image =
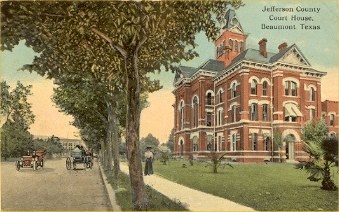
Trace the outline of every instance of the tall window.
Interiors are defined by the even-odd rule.
[[[236,109],[237,107],[238,106],[234,105],[232,107],[232,116],[233,120],[231,121],[236,122],[237,121],[236,117],[237,113]]]
[[[254,78],[251,82],[251,94],[253,95],[257,95],[257,82]]]
[[[233,49],[233,42],[230,38],[229,43],[229,47],[232,51]]]
[[[331,114],[330,117],[330,125],[333,126],[334,126],[334,117],[335,119],[334,114]]]
[[[235,51],[238,52],[239,52],[238,46],[238,42],[239,41],[235,40]]]
[[[236,84],[235,81],[232,85],[231,90],[231,98],[237,97],[236,96]]]
[[[207,145],[207,149],[208,151],[212,151],[212,135],[208,135],[207,138],[208,144]]]
[[[296,83],[292,81],[291,84],[291,95],[293,96],[297,96],[297,83]]]
[[[198,125],[198,99],[196,95],[193,99],[193,109],[192,114],[193,112],[192,117],[192,127],[197,127]]]
[[[181,102],[180,105],[179,110],[180,118],[179,116],[180,122],[180,128],[181,130],[184,129],[184,102]]]
[[[256,121],[258,118],[258,105],[256,103],[252,103],[251,106],[251,119],[252,121]]]
[[[269,147],[270,143],[270,138],[268,137],[266,137],[264,141],[264,147],[265,151],[269,151],[270,149],[270,145]]]
[[[297,96],[298,92],[297,94],[297,83],[293,81],[285,81],[285,95],[287,96],[291,95],[292,96]]]
[[[290,83],[289,81],[285,81],[285,95],[288,96],[289,94],[289,89],[290,85],[289,87]]]
[[[264,81],[262,86],[263,86],[262,94],[263,96],[267,96],[267,93],[268,85],[267,81]]]
[[[314,119],[315,117],[315,109],[312,108],[308,111],[310,111],[310,120]]]
[[[235,134],[232,134],[231,141],[231,147],[230,151],[236,151],[236,142],[237,144],[236,138],[237,134],[233,133]]]
[[[212,93],[208,93],[207,95],[206,102],[207,105],[212,105]]]
[[[223,93],[221,89],[220,89],[218,93],[218,103],[222,103],[223,102],[222,93]]]
[[[312,86],[310,89],[309,98],[310,96],[309,100],[311,101],[315,101],[315,90]]]
[[[217,125],[220,126],[223,124],[222,121],[222,115],[223,111],[220,107],[220,109],[218,109],[217,114]]]
[[[206,126],[212,126],[212,112],[207,112],[206,117]]]
[[[252,133],[252,150],[257,150],[258,138],[258,134],[256,133]]]
[[[264,121],[268,121],[268,104],[263,104],[262,107],[262,116],[263,114],[262,120]]]
[[[244,44],[241,40],[240,45],[240,51],[241,53],[244,49]]]

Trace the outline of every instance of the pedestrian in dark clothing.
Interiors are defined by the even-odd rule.
[[[153,153],[151,151],[151,147],[147,147],[146,149],[145,156],[145,160],[146,160],[144,173],[145,175],[149,175],[153,174],[153,168],[152,164],[153,160]]]

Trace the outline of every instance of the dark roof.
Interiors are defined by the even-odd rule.
[[[186,78],[188,78],[192,76],[198,69],[193,67],[183,66],[179,66],[180,71],[182,75]]]
[[[230,29],[237,25],[241,30],[242,32],[243,30],[240,23],[239,18],[237,17],[234,9],[228,9],[224,17],[225,19],[226,24],[225,25],[223,28]],[[238,19],[237,20],[237,23],[235,23],[231,20],[234,18]]]
[[[203,69],[212,71],[217,72],[219,72],[223,70],[224,68],[224,63],[221,61],[210,59],[208,60],[202,65],[197,69]]]
[[[273,63],[277,61],[288,51],[294,46],[297,46],[294,44],[292,45],[281,52],[280,52],[276,54],[272,57],[270,58],[270,62]]]

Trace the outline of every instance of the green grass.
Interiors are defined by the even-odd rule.
[[[338,211],[338,191],[325,191],[320,189],[321,182],[312,182],[307,179],[308,174],[304,171],[295,169],[293,164],[279,164],[275,163],[263,164],[234,164],[234,169],[228,166],[219,169],[217,174],[212,173],[211,167],[205,167],[204,163],[195,162],[193,166],[189,165],[188,161],[170,161],[168,165],[164,165],[158,161],[155,161],[154,166],[155,173],[180,184],[199,190],[216,195],[258,210],[268,210],[272,211],[281,210],[303,210],[312,211],[317,210]],[[334,169],[334,180],[338,179],[337,169]],[[183,163],[187,164],[187,168],[182,168]]]
[[[132,193],[129,176],[121,172],[120,171],[118,181],[117,183],[111,175],[107,178],[109,182],[112,186],[116,193],[116,198],[118,203],[123,211],[133,211],[132,198]],[[146,193],[148,197],[148,210],[153,211],[185,211],[187,210],[181,202],[179,201],[172,200],[163,195],[150,187],[151,186],[146,186]],[[108,176],[107,173],[106,171],[106,176]]]

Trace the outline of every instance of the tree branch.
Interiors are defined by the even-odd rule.
[[[108,37],[108,36],[94,28],[92,28],[92,31],[96,34],[103,38],[104,39],[109,43],[112,48],[120,52],[121,55],[125,58],[127,56],[127,52],[119,45],[118,44],[114,44],[111,38]]]

